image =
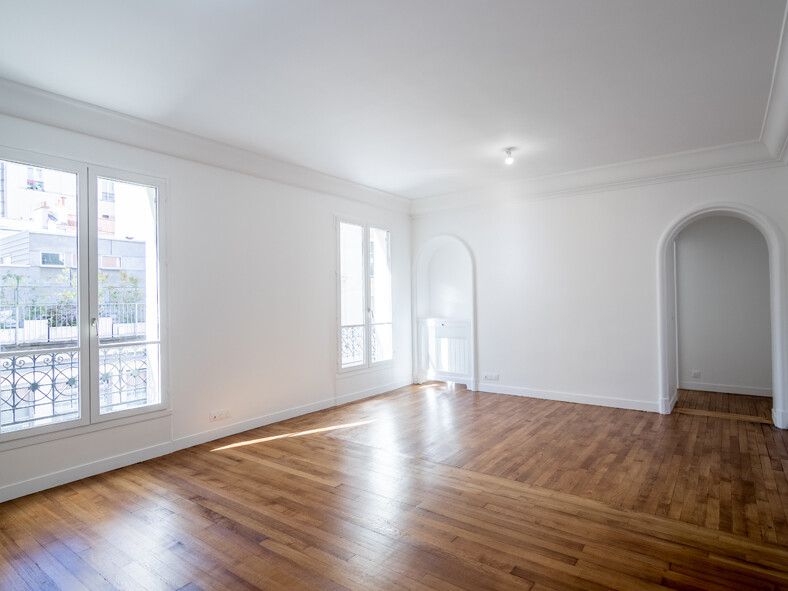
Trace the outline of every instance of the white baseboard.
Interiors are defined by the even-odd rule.
[[[731,385],[685,381],[679,383],[679,389],[696,390],[723,393],[751,395],[756,396],[773,397],[773,392],[771,388],[753,387],[749,386]]]
[[[659,405],[659,410],[660,414],[665,414],[667,415],[671,413],[677,402],[677,391],[674,390],[672,393],[670,398],[660,398]]]
[[[660,412],[660,406],[657,402],[653,402],[582,394],[530,389],[530,388],[503,385],[495,382],[481,380],[479,384],[480,391],[514,395],[535,398],[592,405],[611,407],[632,410],[636,410],[652,412]]]
[[[31,479],[0,487],[0,502],[6,501],[95,475],[171,453],[173,450],[171,441],[161,444],[74,467],[51,473]]]
[[[788,429],[788,411],[778,411],[772,408],[772,419],[774,424],[777,428],[784,429]]]
[[[0,502],[6,501],[105,472],[158,457],[197,445],[298,416],[369,397],[412,384],[412,379],[405,379],[339,397],[334,397],[226,425],[156,445],[62,470],[0,487]]]

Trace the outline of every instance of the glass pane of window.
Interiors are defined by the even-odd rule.
[[[370,300],[371,318],[373,324],[388,323],[392,322],[391,276],[389,238],[389,231],[370,228],[370,264]]]
[[[144,344],[140,345],[130,344],[129,346],[113,347],[100,347],[99,352],[99,388],[100,410],[102,414],[157,404],[160,400],[158,379],[159,375],[159,344]]]
[[[370,303],[372,328],[371,355],[372,362],[378,362],[392,359],[392,311],[391,282],[390,233],[385,230],[370,227],[369,255],[370,275]]]
[[[340,222],[340,306],[341,342],[341,363],[343,368],[364,363],[365,323],[365,311],[364,292],[365,288],[364,265],[364,230],[362,226]]]
[[[364,358],[365,326],[354,326],[344,327],[341,327],[341,347],[340,345],[341,363],[343,368],[364,364]]]
[[[392,323],[382,324],[372,325],[371,358],[373,363],[383,361],[389,360],[393,358],[392,341]]]
[[[100,414],[160,403],[159,388],[159,277],[157,225],[157,191],[155,187],[99,178],[97,207],[98,223],[98,292],[99,384]],[[108,187],[112,188],[112,199],[102,199],[102,192],[107,193]]]
[[[78,254],[77,225],[77,174],[0,160],[0,432],[15,431],[80,418],[79,389],[79,314],[78,269],[65,266],[65,262]]]

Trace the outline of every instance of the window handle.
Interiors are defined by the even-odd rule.
[[[99,335],[99,328],[98,319],[94,317],[92,318],[91,319],[91,327],[95,328],[96,337],[100,336]]]

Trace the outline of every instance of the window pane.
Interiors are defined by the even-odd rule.
[[[0,160],[0,432],[8,432],[80,418],[78,333],[79,311],[78,270],[64,264],[78,254],[77,225],[77,174]]]
[[[370,302],[372,329],[371,358],[373,363],[392,359],[392,325],[391,271],[390,248],[390,233],[384,229],[370,228],[369,258],[370,270]]]
[[[365,321],[364,306],[363,238],[363,227],[355,225],[343,223],[340,226],[340,270],[341,292],[341,326],[363,325]]]
[[[77,350],[65,350],[60,352],[33,353],[13,355],[5,355],[0,358],[0,433],[16,431],[80,418],[79,389],[79,354]]]
[[[98,227],[98,272],[99,336],[102,344],[134,340],[158,340],[158,273],[156,188],[112,180],[114,201],[98,201],[99,220],[104,220],[105,224]],[[111,181],[99,178],[99,187],[104,186]]]
[[[372,313],[372,324],[390,323],[392,318],[391,281],[389,235],[388,231],[374,228],[370,228],[370,288],[371,292],[370,305]]]
[[[392,326],[389,322],[388,324],[380,324],[372,326],[372,349],[371,354],[372,362],[377,362],[389,360],[393,358],[392,336]]]
[[[160,403],[159,384],[159,276],[157,226],[157,189],[152,187],[114,180],[99,178],[97,207],[98,221],[97,248],[98,280],[99,388],[100,414]],[[112,199],[105,198],[111,188]],[[134,341],[148,344],[133,345]]]
[[[102,414],[151,405],[160,402],[159,375],[159,344],[132,345],[117,347],[102,347],[99,351],[99,388],[100,410]]]
[[[364,340],[365,326],[351,326],[349,327],[341,327],[341,363],[343,368],[364,364]]]
[[[364,329],[365,317],[365,311],[364,292],[365,288],[363,248],[364,244],[364,230],[362,226],[340,222],[340,319],[341,329],[340,342],[342,367],[347,367],[364,364],[365,360],[364,353],[365,333]]]

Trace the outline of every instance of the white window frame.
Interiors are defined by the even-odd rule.
[[[386,360],[373,362],[371,358],[371,337],[372,333],[371,300],[370,245],[370,228],[387,231],[389,238],[388,243],[389,257],[392,250],[392,233],[390,229],[378,224],[340,217],[336,217],[336,273],[337,295],[337,373],[343,374],[381,369],[393,366],[395,355],[393,348],[394,329],[393,308],[393,277],[392,281],[392,357]],[[357,225],[363,229],[363,246],[362,250],[364,283],[364,305],[365,313],[364,334],[364,362],[346,367],[342,367],[342,297],[341,274],[341,238],[340,234],[341,224]]]
[[[143,175],[0,146],[0,160],[9,161],[32,167],[52,169],[77,174],[78,218],[78,268],[86,270],[79,273],[78,284],[81,295],[79,303],[79,346],[62,350],[78,350],[80,354],[79,379],[81,385],[79,402],[80,418],[0,434],[0,452],[7,450],[141,421],[156,419],[171,414],[167,369],[168,365],[166,323],[167,300],[165,271],[166,267],[166,244],[165,240],[167,179]],[[98,253],[98,234],[97,211],[100,194],[97,177],[108,178],[118,181],[155,187],[157,191],[157,224],[159,327],[158,339],[159,353],[159,400],[157,404],[110,413],[101,414],[99,406],[99,377],[98,336],[90,324],[91,309],[98,311],[98,290],[97,273],[99,266],[99,256],[95,256],[95,269],[90,266],[91,253]],[[134,341],[135,345],[147,344]]]
[[[135,346],[149,345],[158,345],[159,353],[159,402],[155,404],[102,414],[100,410],[99,389],[99,339],[93,329],[90,330],[91,340],[91,358],[96,360],[96,365],[91,367],[91,422],[95,424],[131,417],[145,418],[149,414],[170,409],[166,388],[165,331],[164,313],[165,303],[163,293],[164,289],[163,264],[163,242],[162,237],[165,181],[144,175],[98,166],[89,166],[89,184],[96,193],[89,195],[89,214],[88,219],[91,225],[90,240],[90,252],[97,252],[96,267],[100,267],[101,256],[98,252],[98,211],[100,196],[99,178],[111,180],[115,183],[127,183],[155,187],[157,191],[157,223],[156,234],[157,238],[158,290],[159,314],[158,340],[132,341]],[[93,310],[98,311],[98,284],[97,276],[91,285],[90,297]],[[112,345],[104,348],[112,348],[117,345]]]

